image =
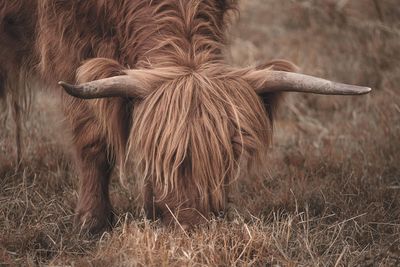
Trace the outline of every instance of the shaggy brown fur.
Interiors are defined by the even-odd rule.
[[[230,11],[235,8],[235,0],[181,0],[65,1],[43,0],[32,1],[20,0],[1,4],[2,34],[10,33],[11,42],[0,46],[12,49],[29,49],[14,53],[23,59],[11,59],[12,67],[5,66],[6,70],[34,69],[39,77],[48,87],[56,88],[56,81],[82,82],[129,73],[136,70],[141,72],[141,86],[146,94],[142,99],[113,98],[93,100],[80,100],[64,94],[64,110],[71,126],[76,152],[76,160],[81,179],[79,202],[77,206],[77,218],[80,223],[85,223],[92,232],[98,232],[107,227],[112,218],[111,206],[108,194],[109,175],[116,161],[122,166],[130,154],[136,164],[137,177],[143,178],[145,193],[145,208],[150,217],[154,214],[168,224],[175,219],[185,225],[194,225],[209,217],[210,213],[218,213],[226,209],[228,190],[242,172],[250,170],[240,168],[248,162],[253,173],[262,176],[264,156],[272,135],[273,112],[280,95],[272,92],[259,98],[252,87],[253,81],[244,80],[245,74],[250,70],[236,70],[223,64],[224,34]],[[277,61],[261,67],[292,71],[294,67],[287,62]],[[15,18],[24,17],[17,27],[4,24],[8,17]],[[27,24],[35,35],[24,36]],[[2,71],[0,76],[9,80],[10,72]],[[32,12],[25,15],[18,10],[29,8]],[[0,59],[4,61],[7,56],[3,52]]]

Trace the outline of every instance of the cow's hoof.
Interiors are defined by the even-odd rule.
[[[78,212],[75,218],[76,231],[78,231],[79,235],[89,237],[97,237],[102,235],[103,233],[111,230],[113,225],[113,220],[114,216],[111,210],[105,213],[85,212]]]
[[[232,222],[238,219],[239,215],[239,213],[236,207],[237,206],[232,203],[228,203],[225,213],[225,217],[227,221]]]
[[[232,222],[236,222],[234,223],[241,222],[245,222],[250,221],[250,218],[249,213],[244,211],[237,206],[233,203],[228,203],[225,212],[225,217],[227,221]]]

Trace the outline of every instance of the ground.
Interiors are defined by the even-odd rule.
[[[247,178],[240,186],[239,204],[251,220],[236,219],[233,223],[218,219],[190,233],[177,229],[168,229],[144,219],[135,190],[123,189],[115,176],[110,192],[117,216],[117,224],[113,231],[93,240],[82,237],[72,229],[73,215],[77,194],[77,176],[70,159],[69,146],[56,94],[38,93],[33,101],[33,107],[27,115],[23,133],[24,158],[19,169],[15,163],[15,133],[11,119],[3,118],[0,133],[0,265],[141,266],[351,266],[400,266],[400,109],[400,12],[397,0],[326,0],[322,1],[310,0],[280,1],[274,0],[243,0],[240,6],[240,22],[234,24],[230,35],[231,47],[227,53],[228,60],[239,67],[274,58],[286,58],[296,63],[304,73],[344,82],[371,86],[374,90],[369,96],[349,97],[288,94],[279,111],[274,140],[267,163],[271,173],[263,179]]]

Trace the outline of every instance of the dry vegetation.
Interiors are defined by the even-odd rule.
[[[231,223],[217,219],[191,233],[164,228],[157,224],[144,220],[134,194],[122,189],[115,178],[112,188],[112,199],[118,218],[116,229],[97,240],[85,239],[73,231],[72,220],[76,194],[77,177],[68,155],[67,137],[63,134],[62,117],[58,114],[56,96],[38,94],[25,124],[24,137],[24,158],[22,166],[16,172],[13,124],[9,118],[0,131],[0,265],[136,266],[192,266],[239,265],[292,266],[400,266],[400,111],[400,11],[397,0],[303,0],[289,1],[267,0],[244,0],[241,5],[241,21],[233,29],[232,47],[229,57],[234,64],[243,66],[265,58],[287,58],[301,66],[303,72],[351,83],[369,85],[376,89],[369,96],[355,97],[334,97],[293,94],[289,95],[280,110],[273,147],[270,152],[270,175],[263,180],[247,179],[241,186],[240,204],[251,214],[250,221],[237,220]]]

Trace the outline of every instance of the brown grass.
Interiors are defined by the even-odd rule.
[[[25,124],[23,164],[16,170],[13,125],[9,119],[0,132],[0,265],[31,265],[156,266],[273,265],[288,266],[396,266],[400,263],[400,94],[398,86],[400,82],[400,15],[397,0],[302,1],[245,0],[241,6],[241,22],[233,28],[232,46],[229,57],[234,64],[242,66],[260,59],[287,58],[302,67],[303,72],[341,81],[373,86],[375,90],[367,97],[338,97],[289,94],[279,113],[274,142],[269,161],[270,175],[263,180],[249,179],[242,183],[239,199],[243,209],[249,213],[250,221],[238,220],[231,223],[217,219],[191,233],[186,233],[179,229],[166,229],[157,224],[144,220],[134,194],[122,188],[114,178],[111,196],[119,220],[113,232],[104,235],[98,240],[87,240],[72,231],[73,211],[76,200],[77,178],[69,159],[67,137],[59,135],[62,119],[53,96],[40,94],[36,98],[34,107]]]

